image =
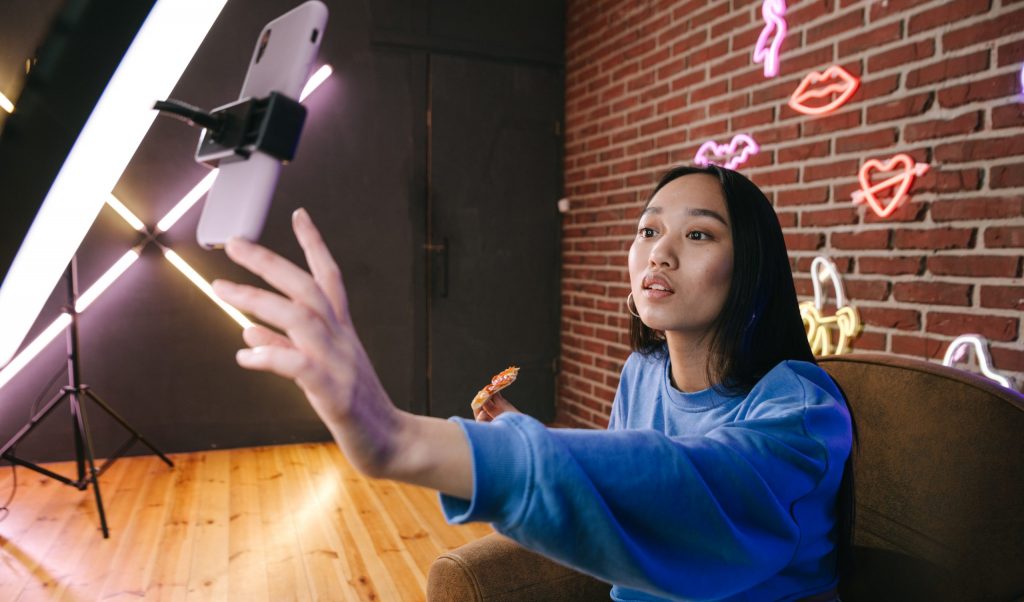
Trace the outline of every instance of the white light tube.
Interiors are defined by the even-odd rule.
[[[14,105],[8,97],[1,92],[0,93],[0,107],[8,113],[13,113],[14,109]]]
[[[220,299],[214,292],[211,285],[204,279],[186,262],[177,254],[172,250],[164,247],[163,251],[165,258],[173,265],[205,294],[233,319],[244,328],[253,327],[253,323],[243,314],[239,310]]]
[[[5,326],[0,332],[0,365],[6,364],[18,347],[54,288],[116,183],[158,114],[152,108],[153,102],[168,97],[222,9],[227,0],[158,0],[138,32],[94,108],[51,187],[0,289],[0,316],[4,316]]]
[[[133,249],[127,252],[110,268],[87,290],[78,297],[75,304],[75,308],[76,312],[81,313],[85,311],[93,301],[97,298],[139,258],[139,252]]]
[[[217,176],[218,170],[215,169],[210,172],[185,195],[158,223],[156,229],[156,233],[166,232],[208,192]]]
[[[145,224],[136,216],[116,197],[112,193],[108,195],[106,203],[113,209],[135,230],[143,233],[146,231]]]

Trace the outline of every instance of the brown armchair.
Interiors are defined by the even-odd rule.
[[[852,577],[840,584],[843,602],[866,600],[1024,600],[1024,397],[978,376],[931,363],[870,353],[821,359],[819,364],[832,375],[848,399],[858,435],[855,459],[856,514]],[[431,566],[426,594],[429,601],[563,601],[608,600],[609,586],[530,552],[496,533],[441,555]]]

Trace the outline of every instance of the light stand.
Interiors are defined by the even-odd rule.
[[[77,258],[73,256],[65,274],[69,302],[63,309],[71,318],[67,331],[67,354],[68,384],[30,419],[0,450],[0,458],[30,469],[84,492],[91,484],[94,492],[104,538],[109,538],[109,533],[98,478],[137,441],[141,442],[169,466],[173,468],[173,462],[147,440],[92,391],[89,386],[81,383],[79,360],[78,315],[75,308],[77,299]],[[77,471],[77,480],[73,480],[29,461],[24,460],[14,455],[15,446],[38,426],[64,399],[69,402],[74,436]],[[83,399],[89,399],[132,435],[97,469]]]

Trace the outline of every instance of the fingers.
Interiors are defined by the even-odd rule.
[[[309,274],[288,260],[261,246],[238,238],[231,238],[225,248],[230,259],[257,275],[273,287],[291,299],[306,306],[318,314],[328,323],[333,323],[334,313],[324,294]]]
[[[255,325],[247,328],[243,332],[243,339],[249,347],[274,346],[289,348],[293,347],[291,341],[286,337],[270,329],[260,325]]]
[[[326,297],[338,319],[342,320],[347,318],[348,307],[347,296],[339,269],[324,241],[305,209],[300,208],[293,213],[293,228],[298,241],[304,252],[306,260],[315,281]]]
[[[328,339],[327,324],[315,315],[313,310],[303,304],[295,303],[275,293],[251,286],[238,284],[222,280],[218,280],[213,283],[214,292],[223,300],[289,334],[290,340],[286,346],[298,345],[308,351],[312,351],[322,354],[327,352]],[[271,341],[260,340],[261,345]],[[256,333],[257,338],[264,335]],[[281,339],[273,339],[279,343]]]

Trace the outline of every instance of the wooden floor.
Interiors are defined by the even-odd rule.
[[[92,491],[83,492],[19,467],[17,492],[9,514],[0,525],[0,602],[47,600],[371,600],[400,601],[423,600],[428,566],[438,554],[491,532],[489,525],[449,526],[439,510],[435,492],[385,481],[369,481],[354,471],[333,444],[297,445],[172,455],[173,470],[154,456],[121,458],[99,479],[112,537],[102,539]],[[8,497],[12,480],[10,467],[1,467],[0,472],[0,504]],[[73,464],[50,465],[61,474],[72,475]]]

